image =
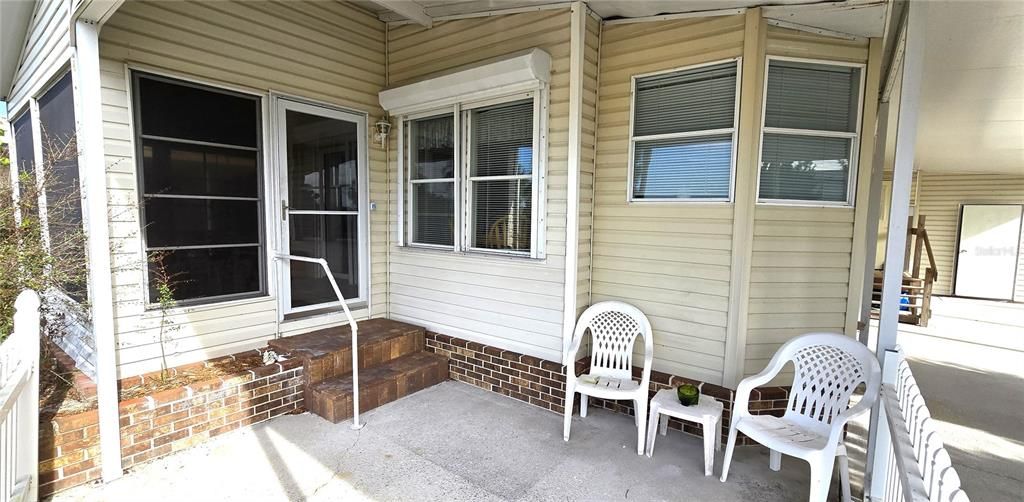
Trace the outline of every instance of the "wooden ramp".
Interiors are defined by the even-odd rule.
[[[933,286],[937,278],[937,269],[934,256],[925,227],[925,216],[919,214],[917,224],[914,225],[913,217],[909,217],[905,254],[903,280],[901,289],[900,322],[922,326],[927,326],[932,311],[931,304]],[[883,270],[876,270],[874,274],[872,302],[872,317],[877,319],[881,302]],[[928,267],[923,267],[922,261],[925,255],[928,259]]]

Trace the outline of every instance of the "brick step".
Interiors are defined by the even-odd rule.
[[[418,352],[360,372],[360,411],[366,411],[396,400],[428,387],[442,382],[448,378],[448,361],[446,357],[432,353]],[[350,419],[352,415],[352,379],[349,375],[335,377],[313,384],[309,384],[306,389],[306,406],[308,410],[334,423],[338,423]]]
[[[352,359],[351,352],[351,329],[346,325],[273,340],[267,344],[279,354],[286,354],[302,360],[308,389],[310,385],[336,377],[351,376]],[[424,350],[424,329],[410,324],[384,319],[370,319],[358,323],[359,365],[360,370],[376,367]]]

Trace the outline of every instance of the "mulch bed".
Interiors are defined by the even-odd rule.
[[[234,376],[264,365],[262,358],[256,351],[248,351],[231,358],[217,358],[201,364],[192,364],[146,375],[142,378],[130,378],[131,384],[127,386],[124,381],[119,382],[119,401],[123,401],[146,396],[168,389],[179,388],[195,383],[222,377]],[[46,344],[41,355],[40,390],[40,418],[46,420],[56,416],[76,414],[98,408],[98,402],[94,392],[85,392],[75,385],[76,375],[81,378],[80,371],[66,364],[67,357],[61,358],[54,352],[61,350],[52,344]]]

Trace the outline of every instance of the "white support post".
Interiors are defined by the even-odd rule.
[[[906,236],[915,153],[924,50],[924,23],[922,3],[908,2],[905,17],[906,42],[902,68],[902,79],[898,111],[892,193],[889,216],[888,231],[876,355],[881,361],[883,373],[887,371],[885,353],[896,347],[905,257]],[[880,421],[880,400],[873,406],[869,428],[868,459],[888,450],[890,444],[880,442],[879,429],[887,426]],[[876,485],[884,482],[884,473],[874,477],[870,468],[867,473],[869,496],[881,494]]]
[[[576,306],[579,241],[579,191],[581,160],[581,134],[583,95],[583,73],[587,12],[587,6],[578,1],[571,4],[570,68],[568,153],[566,239],[563,303],[563,362],[571,369],[573,362],[569,360],[572,356],[569,351],[576,320]]]
[[[99,53],[99,24],[80,18],[74,26],[77,49],[74,70],[74,79],[79,91],[77,103],[77,137],[83,197],[88,217],[87,237],[92,327],[95,339],[97,359],[97,385],[102,479],[107,483],[122,476],[117,381],[117,366],[114,324],[110,246],[109,240],[106,175],[104,152]]]
[[[882,187],[889,122],[889,101],[880,103],[878,110],[875,145],[872,164],[872,169],[868,199],[868,210],[866,220],[868,224],[866,231],[864,261],[865,261],[862,296],[862,300],[858,320],[861,327],[858,334],[859,341],[863,344],[869,345],[870,320],[874,290],[874,277],[878,235],[878,224],[880,216],[882,193]]]

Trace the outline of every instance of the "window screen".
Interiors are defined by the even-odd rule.
[[[135,73],[135,88],[141,186],[143,194],[143,229],[149,261],[150,301],[157,302],[156,282],[159,271],[170,277],[175,299],[195,301],[260,293],[263,289],[264,252],[260,217],[262,207],[259,98],[148,75]]]
[[[26,112],[12,122],[15,145],[15,162],[18,174],[23,178],[26,173],[33,177],[35,172],[34,147],[35,141],[32,126],[32,121],[31,112]]]
[[[728,200],[730,193],[736,108],[737,62],[722,63],[635,79],[632,150],[632,200],[674,200],[701,199]]]
[[[847,203],[850,199],[851,164],[858,136],[860,68],[856,67],[781,60],[769,60],[760,171],[759,196],[761,200],[776,200]]]
[[[455,141],[454,116],[450,114],[441,116],[409,121],[409,139],[412,216],[411,241],[416,244],[454,246],[455,192]]]
[[[87,300],[86,267],[86,255],[83,243],[83,227],[75,112],[71,72],[67,73],[38,100],[42,150],[44,162],[48,170],[45,188],[46,212],[51,252],[62,262],[77,268],[61,286],[71,298],[81,302]]]
[[[472,247],[517,252],[529,252],[531,248],[533,147],[533,99],[477,109],[471,112],[469,190],[471,195]]]

